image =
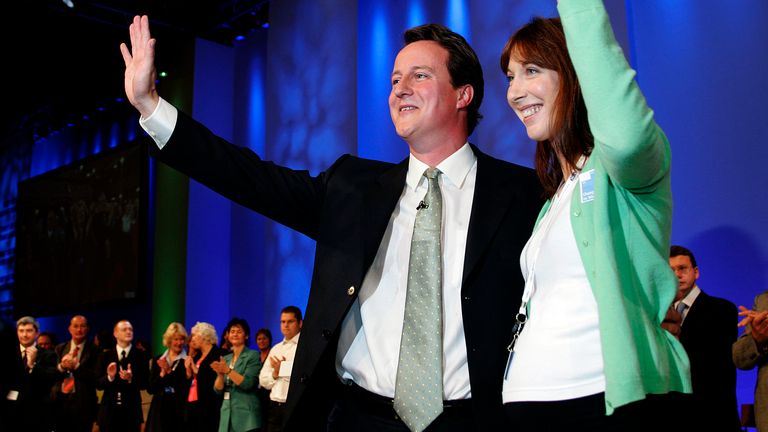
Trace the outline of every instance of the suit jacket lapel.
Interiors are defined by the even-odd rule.
[[[363,275],[367,271],[375,256],[386,230],[389,220],[402,193],[405,183],[408,165],[408,158],[394,166],[379,177],[370,190],[365,192],[361,216],[361,222],[363,242]]]
[[[468,230],[462,282],[462,292],[468,278],[472,273],[478,261],[486,250],[488,244],[493,238],[505,214],[509,211],[510,191],[510,186],[504,183],[504,178],[498,174],[502,171],[493,168],[494,160],[480,151],[473,144],[472,148],[478,160],[475,189]]]

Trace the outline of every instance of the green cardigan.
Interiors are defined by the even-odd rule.
[[[558,8],[565,31],[569,53],[578,76],[588,111],[588,120],[595,139],[595,147],[584,168],[571,203],[571,223],[584,267],[597,303],[606,383],[605,397],[607,414],[611,414],[615,408],[645,398],[646,393],[660,394],[672,391],[691,392],[689,363],[684,347],[660,325],[677,289],[677,281],[668,264],[672,206],[670,178],[670,148],[666,136],[653,119],[653,115],[634,79],[635,73],[628,65],[611,29],[609,19],[601,0],[560,0]],[[593,195],[584,199],[581,187],[589,190],[590,182],[583,180],[591,174]],[[550,206],[548,201],[539,216],[539,221]]]
[[[259,352],[245,347],[234,365],[233,370],[246,378],[239,386],[235,385],[229,380],[225,380],[225,386],[223,390],[216,393],[229,392],[229,399],[222,402],[219,428],[219,432],[244,432],[260,428],[262,424],[260,402],[257,394],[259,373],[262,367]],[[224,356],[224,360],[229,364],[234,354],[230,353]]]

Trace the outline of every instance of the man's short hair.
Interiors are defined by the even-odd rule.
[[[281,314],[286,313],[290,313],[294,315],[298,322],[299,321],[303,321],[301,309],[296,306],[286,306],[281,310]]]
[[[473,99],[467,108],[467,136],[471,135],[482,116],[479,111],[484,96],[484,81],[482,69],[477,55],[464,37],[439,24],[425,24],[406,30],[403,36],[406,45],[419,41],[434,41],[448,51],[448,60],[446,66],[450,75],[453,87],[456,88],[468,84],[472,86],[474,91]]]
[[[696,260],[693,253],[688,249],[682,246],[677,245],[673,245],[670,249],[670,258],[678,256],[685,256],[689,257],[691,264],[693,268],[697,268]]]
[[[38,332],[39,332],[40,327],[38,321],[34,318],[30,316],[25,316],[17,320],[16,327],[17,329],[23,325],[32,325],[37,333]]]

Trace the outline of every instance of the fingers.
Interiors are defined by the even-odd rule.
[[[130,52],[126,44],[121,42],[120,46],[120,50],[126,67],[128,67],[132,61],[132,57]]]

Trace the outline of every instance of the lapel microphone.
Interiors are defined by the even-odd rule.
[[[421,200],[416,209],[417,211],[419,210],[426,209],[430,206],[423,200]]]

